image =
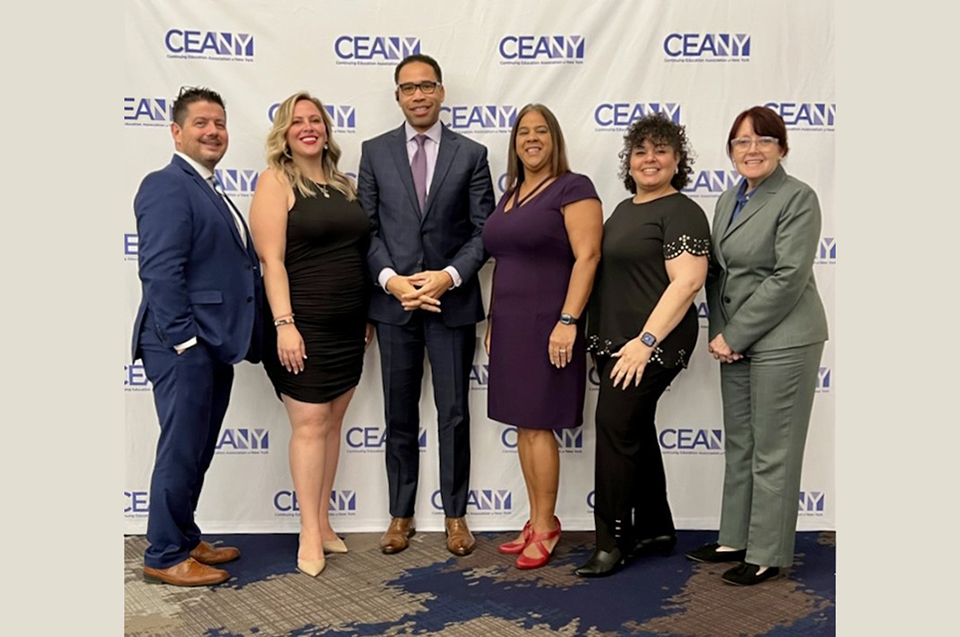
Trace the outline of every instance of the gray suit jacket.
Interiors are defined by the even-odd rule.
[[[826,317],[813,275],[813,264],[820,237],[821,213],[816,194],[808,185],[788,175],[781,165],[758,188],[733,223],[729,222],[736,200],[736,188],[728,190],[719,198],[714,216],[712,233],[713,253],[707,284],[710,339],[722,333],[727,344],[736,352],[744,354],[802,346],[825,341],[828,337]]]
[[[358,180],[358,199],[371,221],[372,237],[367,259],[374,281],[384,267],[392,267],[398,274],[407,275],[424,270],[440,270],[451,265],[456,268],[463,281],[461,285],[446,292],[442,298],[441,318],[447,327],[459,327],[477,323],[484,318],[480,288],[476,274],[488,256],[483,248],[481,234],[484,223],[494,208],[494,195],[485,146],[443,127],[434,176],[426,199],[425,210],[420,211],[407,152],[404,126],[395,129],[363,143]],[[372,294],[369,316],[372,320],[401,326],[411,319],[412,312],[406,312],[395,298],[377,287]]]

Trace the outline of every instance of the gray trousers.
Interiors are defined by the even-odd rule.
[[[721,364],[721,387],[723,406],[725,449],[725,472],[719,538],[719,544],[747,550],[746,561],[752,564],[783,567],[793,563],[802,461],[824,343],[798,347],[757,353],[735,363]]]

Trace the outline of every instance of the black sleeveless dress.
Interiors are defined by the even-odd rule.
[[[343,194],[328,186],[329,199],[319,191],[315,197],[304,197],[294,188],[296,202],[288,214],[285,260],[295,324],[305,342],[306,357],[303,371],[297,374],[289,373],[280,363],[277,351],[277,329],[273,324],[273,316],[265,297],[265,330],[263,364],[279,398],[282,393],[302,402],[321,403],[334,399],[358,384],[363,365],[365,330],[371,286],[366,261],[370,232],[369,220],[357,201],[348,202]]]

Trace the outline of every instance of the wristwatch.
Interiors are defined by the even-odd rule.
[[[657,342],[657,338],[652,334],[648,332],[644,332],[640,337],[641,342],[649,347],[654,347]]]
[[[559,322],[565,325],[572,325],[576,324],[578,319],[567,313],[562,313],[560,317]]]

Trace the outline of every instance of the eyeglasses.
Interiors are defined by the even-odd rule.
[[[398,85],[397,89],[405,95],[409,96],[414,94],[418,88],[426,95],[433,94],[438,86],[440,86],[439,82],[427,81],[417,83],[406,83]]]
[[[777,138],[768,136],[762,136],[757,138],[745,137],[732,139],[730,142],[731,147],[737,150],[743,151],[747,150],[756,142],[757,147],[760,149],[769,149],[779,144],[779,140]]]

